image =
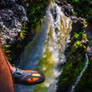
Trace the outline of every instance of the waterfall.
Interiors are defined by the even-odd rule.
[[[70,18],[65,16],[63,12],[61,11],[61,7],[60,7],[55,3],[51,3],[47,10],[46,17],[45,15],[43,23],[40,26],[39,30],[35,31],[37,32],[36,36],[33,41],[28,44],[25,49],[21,56],[21,60],[19,66],[20,67],[24,69],[38,69],[38,70],[43,72],[46,78],[45,82],[44,83],[33,86],[28,86],[17,84],[15,85],[16,91],[17,92],[56,92],[57,86],[58,78],[62,71],[62,68],[60,67],[58,67],[66,61],[64,53],[66,45],[67,45],[68,37],[69,39],[69,34],[71,30],[71,25],[72,23]]]
[[[74,84],[73,84],[70,92],[74,92],[75,87],[76,87],[80,80],[83,75],[83,74],[87,68],[88,66],[88,56],[89,55],[85,54],[86,59],[85,66],[84,65],[83,69],[77,78],[77,79]]]

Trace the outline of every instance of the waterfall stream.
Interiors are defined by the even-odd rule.
[[[36,31],[36,36],[33,41],[28,44],[25,49],[21,56],[21,60],[19,66],[20,67],[24,69],[38,69],[38,70],[43,72],[46,78],[45,82],[44,83],[33,86],[26,86],[18,84],[15,85],[16,91],[17,92],[56,92],[57,85],[56,84],[58,81],[58,77],[61,73],[62,72],[62,68],[60,67],[58,67],[66,61],[64,53],[67,43],[70,31],[71,31],[71,25],[72,23],[70,18],[65,16],[63,12],[61,11],[61,7],[60,7],[55,3],[51,3],[47,10],[46,17],[45,15],[43,23],[40,26],[39,30]]]
[[[73,84],[70,92],[74,92],[75,87],[76,87],[80,80],[83,75],[83,74],[87,68],[88,66],[88,56],[89,55],[85,54],[86,59],[85,66],[84,65],[83,69],[77,78],[77,79],[74,84]]]

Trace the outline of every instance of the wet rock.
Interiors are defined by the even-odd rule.
[[[60,7],[61,5],[61,8],[64,13],[67,17],[69,17],[73,15],[73,7],[69,4],[68,4],[66,0],[56,0],[56,2]]]
[[[26,12],[23,6],[21,5],[16,4],[14,7],[13,6],[11,10],[15,13],[15,15],[18,19],[19,20],[22,22],[27,21],[28,21],[28,18],[26,16]]]
[[[21,32],[22,24],[23,22],[28,21],[28,19],[26,15],[26,11],[24,7],[21,5],[17,4],[18,0],[16,3],[16,0],[1,0],[0,3],[0,34],[1,40],[3,44],[12,44],[17,38],[18,40],[19,33]]]
[[[66,5],[67,4],[67,0],[56,0],[56,4],[57,3],[60,5]]]
[[[72,24],[72,31],[71,36],[73,36],[73,33],[76,32],[78,33],[85,30],[84,24],[85,20],[84,19],[79,17],[79,18],[75,16],[71,16]]]
[[[91,40],[92,40],[92,26],[90,25],[88,25],[85,32],[86,32],[87,36],[88,39]]]
[[[88,39],[91,40],[92,40],[92,32],[86,32],[87,36]]]
[[[88,51],[88,55],[92,57],[92,25],[88,25],[85,31],[87,36],[87,38],[89,41],[89,46]]]
[[[0,0],[0,8],[7,8],[12,6],[16,3],[15,0]]]

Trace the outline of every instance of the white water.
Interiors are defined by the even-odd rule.
[[[71,30],[71,22],[70,18],[66,17],[62,11],[61,12],[61,7],[60,7],[56,4],[55,3],[51,3],[51,4],[48,8],[46,16],[44,17],[44,21],[40,28],[37,32],[37,34],[34,40],[27,45],[22,55],[21,56],[21,61],[19,65],[21,68],[26,69],[33,69],[37,68],[44,73],[46,77],[46,81],[44,83],[34,86],[28,86],[20,85],[16,85],[16,92],[56,92],[57,87],[56,83],[58,82],[58,77],[61,73],[62,72],[62,68],[60,66],[60,68],[58,67],[66,61],[64,53],[66,45],[67,45],[69,34]]]
[[[70,92],[74,92],[75,87],[76,87],[80,80],[83,75],[83,74],[87,68],[88,66],[88,56],[89,55],[85,54],[86,59],[85,66],[84,65],[83,69],[77,78],[77,79],[73,85],[72,84],[72,88]]]

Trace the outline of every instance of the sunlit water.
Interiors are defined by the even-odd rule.
[[[63,64],[66,61],[64,53],[66,45],[67,45],[68,40],[70,31],[71,31],[71,23],[72,25],[70,18],[65,16],[63,12],[62,12],[60,7],[56,4],[54,3],[50,3],[52,4],[48,7],[46,15],[43,22],[38,31],[37,29],[36,31],[37,32],[36,36],[33,41],[28,44],[25,49],[21,56],[21,60],[19,66],[24,69],[38,69],[38,70],[43,72],[46,78],[45,82],[44,83],[33,86],[27,86],[19,85],[15,85],[16,87],[16,92],[56,92],[57,87],[56,83],[58,82],[58,78],[62,71],[62,67],[60,67],[62,63]]]
[[[76,87],[80,80],[83,75],[83,74],[87,68],[88,66],[88,57],[86,53],[85,55],[86,59],[85,66],[83,68],[83,70],[82,70],[77,78],[77,79],[74,84],[73,84],[70,92],[74,92],[75,87]]]

